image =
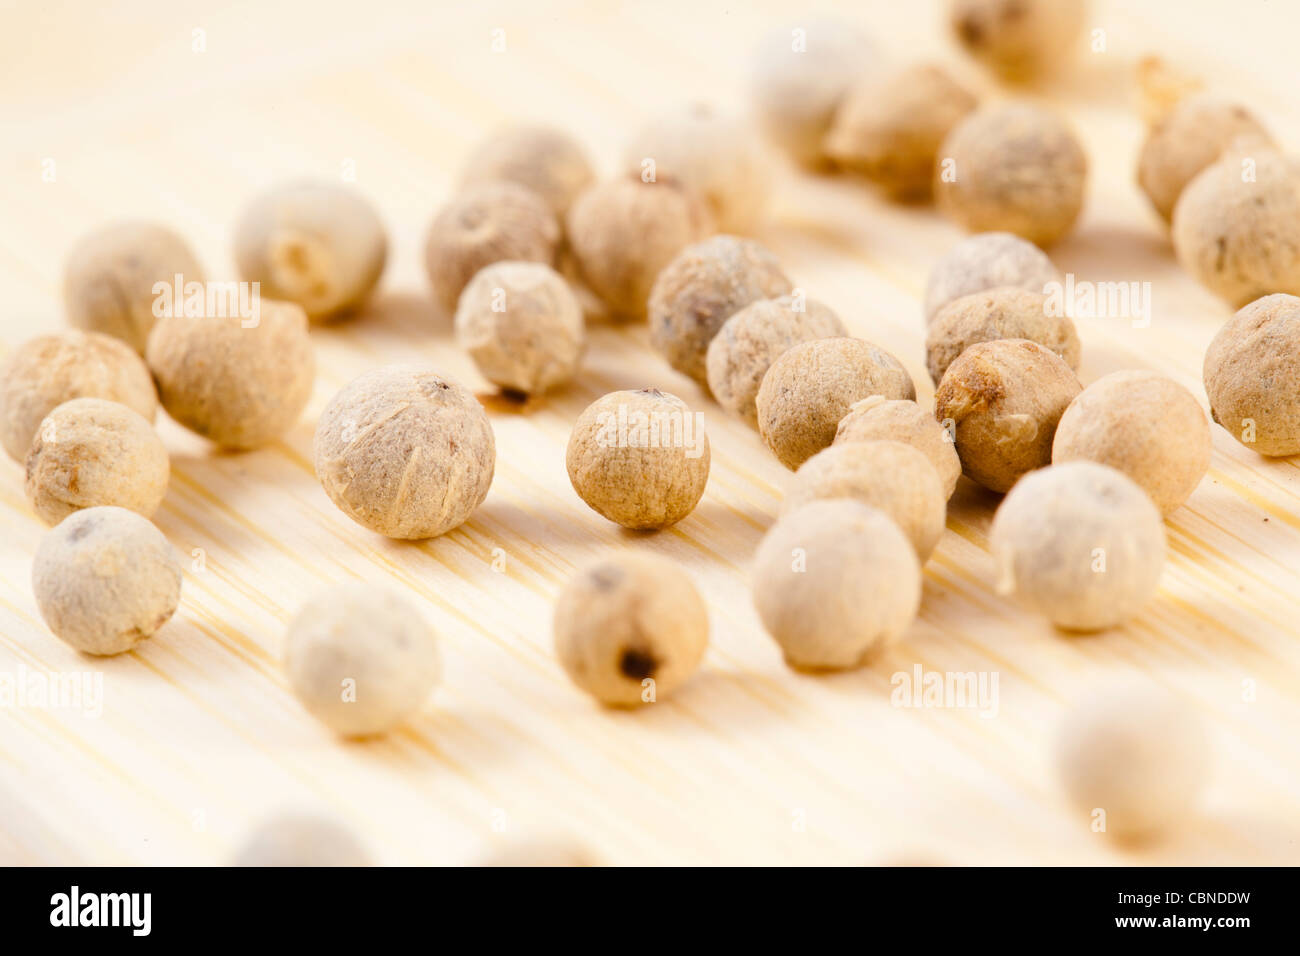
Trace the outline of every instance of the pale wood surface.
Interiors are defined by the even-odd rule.
[[[0,462],[0,670],[103,671],[103,718],[33,707],[0,709],[0,860],[9,862],[219,863],[265,813],[295,806],[340,817],[383,863],[463,863],[528,834],[571,834],[608,863],[872,862],[902,856],[960,863],[1300,862],[1295,823],[1300,793],[1300,472],[1292,461],[1263,461],[1216,428],[1213,468],[1189,505],[1169,520],[1170,559],[1158,600],[1130,626],[1090,638],[1067,638],[991,593],[985,540],[995,499],[963,484],[926,577],[923,611],[907,643],[874,668],[820,679],[789,672],[749,604],[747,564],[790,478],[746,427],[729,419],[648,349],[644,329],[596,328],[582,380],[527,416],[493,413],[500,457],[492,493],[469,524],[437,541],[404,545],[370,535],[333,508],[311,474],[310,447],[315,416],[337,388],[372,365],[417,355],[482,388],[427,296],[419,256],[422,232],[476,138],[512,118],[545,117],[580,134],[608,172],[634,123],[688,97],[743,109],[746,55],[761,34],[786,18],[776,3],[433,5],[148,2],[8,6],[0,33],[0,272],[2,348],[62,323],[61,259],[78,234],[117,216],[166,220],[189,237],[213,276],[230,276],[229,230],[240,206],[260,188],[292,176],[336,177],[346,159],[391,229],[393,254],[379,300],[358,320],[316,333],[320,370],[309,412],[284,441],[257,453],[219,456],[170,421],[159,425],[173,455],[172,487],[155,521],[182,553],[203,549],[206,568],[188,572],[178,617],[137,652],[104,662],[80,657],[50,636],[38,619],[28,576],[42,527],[25,502],[20,466]],[[1199,371],[1205,344],[1230,312],[1181,273],[1131,177],[1142,128],[1129,98],[1132,63],[1151,49],[1179,58],[1255,106],[1292,150],[1300,146],[1293,46],[1300,20],[1293,4],[1248,0],[1232,3],[1100,4],[1092,17],[1108,41],[1050,94],[1082,130],[1093,166],[1088,208],[1078,230],[1052,254],[1081,278],[1153,281],[1155,322],[1144,330],[1117,319],[1082,322],[1084,382],[1120,367],[1154,367],[1203,395]],[[1050,761],[1051,732],[1068,702],[1086,687],[1136,674],[1152,678],[1195,706],[1212,726],[1216,768],[1201,821],[1169,845],[1118,852],[1063,804]],[[284,624],[305,598],[327,582],[355,578],[400,586],[416,596],[444,639],[447,678],[425,716],[385,741],[341,745],[306,715],[287,691],[278,664]],[[577,566],[612,547],[668,554],[695,575],[711,606],[713,640],[703,671],[679,696],[633,714],[601,711],[569,684],[550,654],[549,615],[555,593]],[[931,211],[884,206],[859,184],[784,173],[764,236],[800,286],[837,309],[854,331],[902,357],[928,401],[918,297],[930,265],[960,234]],[[714,453],[710,487],[698,511],[674,529],[651,537],[625,534],[585,508],[569,487],[562,455],[571,420],[600,393],[658,383],[704,411]],[[998,672],[1000,713],[891,708],[889,676],[918,662],[928,670]],[[954,56],[935,6],[886,2],[844,5],[896,56]],[[960,58],[953,68],[990,96],[999,91]],[[507,53],[490,52],[492,28],[506,29]],[[193,29],[206,29],[207,52],[191,51]],[[42,182],[42,160],[55,160],[57,180]]]

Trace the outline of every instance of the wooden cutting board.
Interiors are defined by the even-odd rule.
[[[170,625],[133,653],[105,661],[78,656],[46,632],[30,592],[30,561],[44,528],[25,502],[20,466],[0,462],[0,674],[101,673],[102,713],[34,706],[0,706],[0,861],[23,863],[221,863],[267,813],[300,808],[343,820],[382,863],[464,863],[533,835],[573,838],[606,863],[859,863],[913,858],[952,863],[1300,863],[1294,812],[1300,797],[1300,470],[1293,461],[1263,461],[1216,427],[1213,467],[1189,504],[1168,521],[1170,556],[1158,599],[1128,626],[1091,637],[1066,637],[991,592],[986,537],[996,498],[963,483],[926,574],[923,610],[907,642],[873,668],[819,678],[788,671],[751,607],[746,568],[790,478],[757,439],[649,350],[644,327],[595,326],[581,380],[526,415],[492,410],[499,452],[488,501],[465,526],[435,541],[401,544],[366,533],[330,505],[309,464],[314,420],[333,393],[363,370],[417,357],[485,390],[429,298],[419,259],[423,231],[475,140],[509,120],[543,118],[579,133],[608,173],[636,122],[690,99],[743,110],[747,53],[798,4],[507,3],[470,11],[422,4],[183,3],[148,0],[97,12],[73,2],[10,9],[0,39],[0,164],[0,341],[5,349],[62,323],[61,260],[78,235],[115,217],[165,220],[189,238],[214,277],[234,277],[228,236],[241,206],[260,189],[290,177],[354,177],[391,229],[392,257],[380,294],[362,316],[315,333],[320,374],[306,415],[282,441],[252,454],[218,454],[168,420],[158,426],[172,454],[172,486],[155,522],[188,560],[182,607]],[[1080,321],[1084,382],[1121,367],[1155,368],[1198,394],[1204,347],[1231,311],[1182,274],[1132,178],[1142,127],[1130,96],[1133,63],[1150,50],[1190,64],[1261,113],[1291,150],[1300,147],[1293,50],[1300,14],[1294,4],[1237,1],[1097,5],[1091,19],[1106,41],[1047,95],[1079,128],[1092,162],[1088,207],[1077,231],[1051,254],[1080,279],[1152,282],[1154,316],[1149,329],[1114,319]],[[1089,688],[1137,676],[1158,682],[1199,711],[1211,729],[1214,773],[1201,818],[1174,841],[1141,850],[1119,850],[1064,804],[1051,761],[1052,731],[1070,701]],[[782,171],[763,238],[801,287],[838,310],[852,330],[899,355],[929,402],[919,298],[929,267],[960,235],[931,210],[889,207],[859,183]],[[446,682],[420,719],[380,742],[340,743],[308,717],[287,690],[278,662],[286,620],[314,591],[353,578],[400,588],[418,600],[445,644]],[[614,548],[664,554],[692,573],[711,606],[712,643],[702,671],[678,696],[632,714],[603,711],[571,686],[551,655],[549,620],[554,596],[578,566]],[[626,534],[589,511],[569,488],[563,454],[571,421],[603,392],[656,383],[704,412],[714,458],[707,494],[692,517],[657,535]],[[950,46],[937,5],[844,4],[895,58],[941,58],[985,96],[1005,95]],[[892,707],[892,677],[922,672],[975,672],[998,678],[997,711]]]

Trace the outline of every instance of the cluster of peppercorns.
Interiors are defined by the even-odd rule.
[[[1041,248],[1068,232],[1083,207],[1088,160],[1078,138],[1053,112],[1025,100],[984,107],[938,65],[864,71],[874,46],[850,27],[825,23],[810,32],[811,52],[786,50],[784,33],[762,48],[754,101],[766,129],[801,163],[862,173],[898,201],[931,201],[971,233],[935,266],[925,292],[926,366],[937,388],[933,408],[923,407],[904,364],[875,344],[849,335],[840,317],[792,283],[771,251],[749,237],[766,208],[771,172],[761,143],[736,120],[701,108],[659,118],[633,137],[616,177],[598,182],[584,148],[565,132],[537,125],[508,129],[474,150],[456,194],[433,218],[424,254],[435,300],[453,317],[456,337],[486,380],[513,396],[535,397],[572,381],[583,363],[589,302],[616,317],[647,320],[653,348],[757,434],[793,475],[779,516],[754,556],[756,611],[791,666],[812,671],[857,667],[904,636],[922,607],[922,566],[937,546],[960,475],[1004,497],[989,534],[999,588],[1066,630],[1099,630],[1128,620],[1156,593],[1166,553],[1163,519],[1186,502],[1210,465],[1211,428],[1196,398],[1171,380],[1145,371],[1120,371],[1081,386],[1079,333],[1070,319],[1047,308],[1045,288],[1059,273]],[[119,224],[84,239],[69,256],[65,292],[71,329],[22,344],[0,370],[0,443],[25,469],[34,510],[54,526],[36,553],[32,582],[41,613],[55,635],[88,654],[121,654],[160,629],[179,605],[182,569],[151,517],[167,491],[169,457],[151,426],[158,407],[222,448],[252,449],[280,437],[302,414],[315,378],[309,327],[359,308],[383,274],[388,238],[371,206],[344,187],[300,182],[257,198],[236,227],[235,256],[242,278],[265,291],[255,316],[180,309],[159,317],[154,284],[177,275],[202,283],[202,270],[182,239],[155,224]],[[1266,456],[1300,453],[1300,173],[1247,110],[1192,92],[1157,113],[1139,162],[1138,181],[1170,228],[1177,256],[1200,281],[1242,308],[1213,341],[1204,363],[1213,418]],[[345,386],[322,411],[313,443],[316,474],[332,502],[364,528],[396,539],[429,539],[462,525],[488,494],[496,461],[490,417],[469,389],[431,367],[415,364],[377,367]],[[558,660],[577,685],[609,705],[636,706],[672,692],[699,666],[708,645],[709,612],[688,574],[669,561],[634,551],[607,557],[575,576],[557,600],[553,629]],[[285,660],[289,683],[311,713],[344,736],[389,731],[422,707],[442,672],[436,638],[412,602],[392,591],[354,584],[314,597],[289,624]],[[653,387],[605,394],[576,419],[565,458],[573,489],[594,511],[628,529],[661,530],[687,517],[704,495],[710,468],[708,439],[684,400]],[[1197,782],[1192,747],[1167,749],[1152,787],[1134,787],[1136,768],[1097,768],[1099,749],[1133,732],[1105,706],[1076,718],[1066,739],[1067,780],[1081,801],[1111,800],[1128,831],[1152,830]],[[1082,4],[1018,1],[1019,17],[1002,16],[999,0],[955,2],[953,23],[962,42],[1007,77],[1034,77],[1082,29]],[[1153,725],[1186,738],[1174,704],[1147,702]]]

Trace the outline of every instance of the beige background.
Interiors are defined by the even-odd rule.
[[[924,608],[907,644],[872,669],[822,679],[790,673],[750,607],[745,568],[790,479],[759,442],[647,349],[644,329],[596,328],[582,380],[528,416],[493,414],[500,456],[492,494],[470,523],[437,541],[404,545],[369,535],[333,509],[311,474],[314,419],[331,394],[365,368],[417,355],[482,388],[428,298],[419,260],[422,232],[474,140],[510,119],[543,117],[579,133],[608,173],[636,121],[691,98],[743,110],[746,58],[759,36],[802,6],[771,3],[475,4],[176,3],[113,4],[43,3],[7,9],[0,32],[0,269],[0,348],[61,324],[61,258],[80,233],[119,216],[161,219],[185,233],[214,277],[233,277],[228,234],[240,207],[259,189],[292,176],[338,177],[346,161],[392,231],[392,257],[380,297],[363,317],[316,334],[320,370],[309,412],[282,442],[251,455],[217,455],[169,421],[159,425],[173,455],[172,487],[155,521],[182,553],[206,552],[206,569],[188,573],[178,617],[137,652],[104,662],[76,656],[44,630],[29,590],[30,558],[44,529],[26,505],[19,465],[0,461],[0,669],[103,670],[104,717],[35,708],[0,709],[0,861],[45,863],[210,863],[223,861],[250,826],[272,810],[299,806],[346,820],[382,863],[462,863],[530,834],[571,834],[608,863],[859,863],[906,857],[958,863],[1296,862],[1300,708],[1300,473],[1291,461],[1265,462],[1216,428],[1213,468],[1189,505],[1169,521],[1170,559],[1158,601],[1124,629],[1070,639],[991,594],[985,539],[995,499],[964,485],[952,503],[947,534],[926,571]],[[1199,371],[1205,345],[1230,311],[1182,275],[1131,177],[1141,133],[1129,89],[1134,59],[1154,49],[1192,66],[1257,109],[1291,150],[1300,146],[1293,43],[1300,21],[1293,3],[1098,3],[1091,19],[1108,40],[1050,94],[1080,128],[1093,164],[1088,207],[1077,231],[1052,254],[1079,278],[1154,282],[1154,324],[1143,330],[1117,319],[1081,322],[1084,382],[1120,367],[1153,367],[1202,394]],[[1170,844],[1119,852],[1063,804],[1050,763],[1050,734],[1065,705],[1088,685],[1146,674],[1197,708],[1212,726],[1216,768],[1202,819]],[[384,741],[340,745],[288,695],[277,663],[285,621],[325,582],[354,578],[397,584],[416,596],[444,639],[447,679],[426,715]],[[667,554],[694,574],[711,603],[713,642],[702,673],[675,698],[633,714],[602,712],[570,685],[550,655],[552,598],[577,565],[612,547]],[[928,402],[918,298],[930,265],[960,234],[931,211],[889,208],[858,183],[784,173],[764,236],[799,285],[837,309],[853,330],[901,356]],[[703,504],[676,528],[648,538],[625,534],[586,509],[569,488],[562,457],[570,421],[602,392],[655,382],[705,411],[714,471]],[[881,2],[843,4],[896,58],[939,56],[988,96],[1000,93],[948,43],[937,5]],[[889,676],[916,663],[937,671],[997,671],[1000,714],[891,708]],[[505,29],[507,52],[491,53],[492,29]],[[508,556],[504,575],[490,569],[494,548]],[[194,29],[206,30],[206,52],[193,51]]]

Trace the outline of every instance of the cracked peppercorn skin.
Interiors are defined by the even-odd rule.
[[[1205,386],[1214,419],[1247,448],[1269,457],[1283,457],[1300,453],[1300,298],[1294,295],[1276,294],[1262,297],[1239,310],[1218,332],[1206,352],[1203,371]]]
[[[396,364],[370,370],[340,390],[322,412],[313,443],[316,475],[335,506],[363,527],[391,538],[420,539],[438,536],[464,523],[488,494],[495,467],[495,440],[486,412],[470,392],[454,380],[423,364]]]
[[[578,573],[565,587],[557,601],[554,618],[554,634],[557,657],[568,675],[579,687],[607,705],[628,707],[650,702],[673,692],[696,670],[708,645],[708,610],[687,573],[666,558],[645,554],[621,554],[608,557]],[[647,698],[646,681],[653,681],[653,695]]]
[[[1054,352],[1037,343],[1022,339],[1004,339],[975,344],[962,353],[948,368],[935,394],[935,418],[941,423],[952,421],[955,444],[966,476],[994,492],[1007,492],[1024,474],[1050,464],[1054,434],[1062,413],[1082,388],[1069,366]]]

